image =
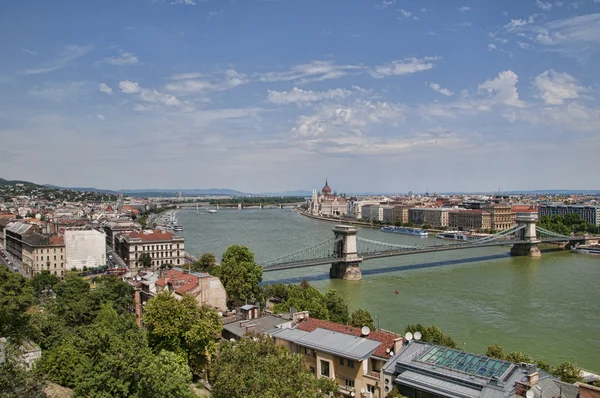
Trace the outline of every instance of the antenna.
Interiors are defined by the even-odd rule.
[[[419,340],[423,337],[422,336],[421,332],[418,331],[414,333],[414,340],[418,341]]]
[[[370,331],[370,328],[367,326],[363,326],[361,329],[361,333],[364,337],[365,336],[369,335]]]
[[[406,332],[405,336],[404,336],[407,341],[411,341],[413,338],[413,334],[410,332]]]

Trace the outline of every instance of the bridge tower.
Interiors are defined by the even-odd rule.
[[[363,260],[358,256],[357,245],[357,231],[356,227],[347,225],[337,225],[332,229],[336,238],[341,238],[334,243],[334,255],[341,259],[331,264],[330,272],[330,278],[340,278],[346,280],[359,280],[363,278],[358,264]]]
[[[510,253],[513,256],[518,256],[541,257],[541,253],[537,245],[540,241],[537,236],[536,225],[538,218],[538,214],[530,212],[525,213],[517,213],[516,220],[518,226],[526,226],[518,232],[518,236],[524,243],[513,244]]]
[[[243,208],[243,207],[242,203],[238,203],[238,210],[244,209]]]

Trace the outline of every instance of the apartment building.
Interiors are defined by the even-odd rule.
[[[151,266],[154,267],[171,264],[177,266],[184,264],[184,237],[178,236],[168,231],[152,230],[145,230],[126,233],[122,233],[115,238],[115,250],[124,261],[129,268],[139,268],[143,266],[139,261],[141,253],[148,253],[152,259]]]
[[[22,263],[25,272],[31,277],[43,271],[47,271],[61,278],[65,276],[66,270],[66,254],[64,238],[56,235],[43,235],[35,232],[24,237],[22,241]]]
[[[129,219],[119,219],[108,222],[104,226],[104,231],[106,235],[106,243],[109,247],[115,248],[115,243],[117,234],[126,233],[137,231],[141,231],[142,228],[140,224]]]
[[[393,210],[392,211],[392,221],[393,223],[397,223],[404,224],[409,222],[409,208],[411,207],[405,206],[394,206]]]
[[[580,216],[584,221],[597,227],[600,227],[600,206],[588,205],[575,205],[553,204],[548,204],[538,206],[538,213],[539,217],[545,216],[550,217],[557,215],[575,214]]]
[[[8,253],[9,253],[15,258],[19,261],[22,261],[23,245],[23,238],[37,231],[36,227],[32,225],[20,222],[13,222],[6,225],[5,230],[5,247]]]
[[[66,266],[68,270],[74,269],[81,270],[85,267],[90,268],[106,265],[106,237],[105,233],[92,229],[87,230],[68,230],[64,232],[64,237],[66,253]]]
[[[449,226],[454,229],[469,231],[475,230],[482,231],[491,229],[491,217],[489,211],[479,210],[462,210],[458,211],[453,211],[449,212]]]
[[[383,221],[383,207],[380,205],[369,204],[361,206],[361,220],[368,221]]]
[[[366,334],[359,328],[348,326],[311,318],[302,319],[296,326],[289,328],[280,328],[266,333],[273,337],[276,344],[286,347],[289,351],[303,355],[306,366],[319,378],[328,378],[336,382],[339,387],[338,392],[344,396],[352,397],[357,396],[375,398],[383,397],[381,377],[381,370],[389,359],[401,348],[404,341],[402,337],[394,333],[385,331],[370,331]]]
[[[446,208],[411,208],[408,210],[409,218],[409,222],[410,222],[416,225],[421,225],[427,223],[434,228],[438,228],[445,227],[449,225],[449,215],[450,209]]]

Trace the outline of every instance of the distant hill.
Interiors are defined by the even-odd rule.
[[[182,194],[187,195],[199,196],[206,195],[215,195],[238,196],[252,196],[255,194],[245,193],[240,191],[228,189],[216,188],[211,188],[207,189],[181,189]],[[179,193],[181,191],[178,189],[136,189],[134,190],[125,189],[117,191],[124,194],[134,194],[138,195],[142,193],[152,194],[161,193],[173,194],[174,195]]]
[[[267,192],[259,194],[259,196],[275,196],[273,197],[279,196],[288,197],[292,196],[299,197],[308,197],[312,195],[312,192],[307,190],[293,190],[295,191],[274,192]]]
[[[116,195],[120,193],[119,192],[110,190],[99,189],[90,187],[63,187],[47,184],[43,185],[45,186],[54,189],[63,189],[75,191],[90,192],[104,193]]]
[[[38,185],[36,184],[31,182],[18,180],[8,180],[1,178],[0,179],[0,186],[11,185],[15,184],[34,185]]]

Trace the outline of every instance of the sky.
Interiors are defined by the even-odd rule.
[[[228,188],[253,193],[321,188],[326,178],[337,192],[388,192],[501,191],[531,189],[597,189],[600,160],[600,0],[459,0],[205,0],[22,0],[0,2],[0,177],[64,186],[112,189],[175,188]]]

